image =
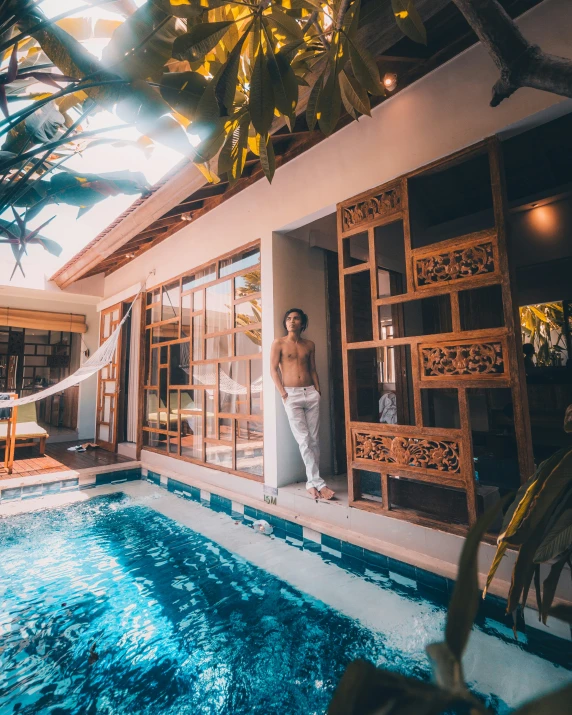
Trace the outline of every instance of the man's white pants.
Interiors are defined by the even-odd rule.
[[[300,452],[305,465],[307,478],[306,489],[316,488],[319,492],[325,484],[324,480],[320,477],[319,468],[320,453],[318,437],[319,429],[319,421],[320,395],[313,385],[308,387],[285,387],[288,396],[284,403],[286,412],[292,432],[299,446]]]

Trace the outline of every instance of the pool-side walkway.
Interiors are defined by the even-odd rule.
[[[25,447],[17,449],[12,474],[8,474],[3,466],[4,450],[0,450],[0,480],[11,479],[17,477],[23,478],[72,471],[78,471],[108,466],[133,461],[128,457],[107,451],[103,449],[91,449],[84,452],[71,452],[67,449],[90,440],[49,443],[46,444],[45,455],[39,456],[37,447]]]

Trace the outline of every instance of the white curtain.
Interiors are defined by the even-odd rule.
[[[135,443],[137,440],[137,424],[139,393],[140,346],[141,310],[141,303],[138,299],[134,304],[132,310],[130,341],[128,388],[127,421],[127,441]]]

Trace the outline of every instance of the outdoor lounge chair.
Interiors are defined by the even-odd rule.
[[[36,405],[34,402],[17,407],[16,439],[15,447],[34,446],[36,442],[33,440],[39,440],[39,455],[44,455],[45,449],[45,445],[48,434],[45,430],[37,424]],[[5,422],[0,424],[0,444],[6,441],[8,424]]]

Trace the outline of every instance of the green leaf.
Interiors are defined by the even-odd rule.
[[[433,670],[435,683],[440,687],[452,692],[467,694],[467,690],[464,679],[462,665],[461,661],[452,653],[446,642],[431,643],[426,647],[426,651],[430,658]]]
[[[359,660],[353,662],[348,666],[335,691],[328,709],[328,715],[436,715],[468,701],[458,695],[444,690],[431,683],[423,682],[419,680],[376,668],[369,662]]]
[[[287,14],[275,5],[272,5],[270,18],[268,18],[272,25],[277,29],[279,34],[284,36],[284,39],[299,41],[303,41],[303,33],[301,28],[298,24],[295,19]]]
[[[224,143],[227,132],[228,119],[224,117],[220,117],[215,121],[203,129],[203,140],[199,146],[195,149],[192,159],[194,163],[201,164],[210,161],[218,152]]]
[[[228,114],[231,113],[235,100],[238,82],[238,75],[242,50],[253,23],[250,23],[230,53],[218,76],[215,86],[216,88],[216,95]]]
[[[502,508],[508,500],[506,496],[482,515],[468,532],[461,555],[454,589],[450,602],[448,611],[445,635],[445,640],[454,656],[460,661],[468,640],[478,609],[479,597],[478,574],[478,552],[480,543],[484,535],[494,522]]]
[[[327,136],[331,135],[337,124],[340,116],[341,108],[341,94],[337,76],[335,72],[331,70],[319,97],[317,115],[320,128],[323,133]]]
[[[248,133],[250,122],[250,115],[246,111],[239,123],[238,134],[236,143],[233,147],[231,155],[233,162],[231,172],[231,180],[236,180],[241,177],[245,164],[248,151]]]
[[[315,128],[317,117],[317,110],[321,93],[323,87],[324,75],[322,74],[317,79],[310,93],[306,111],[306,118],[308,127],[312,132]]]
[[[189,133],[200,134],[200,130],[199,125],[207,125],[212,124],[219,119],[221,114],[215,91],[215,77],[208,84],[201,97],[197,105],[195,113],[195,119],[188,129]]]
[[[572,701],[572,685],[569,685],[559,690],[551,693],[528,703],[514,711],[512,715],[567,715],[570,711],[570,704]]]
[[[385,92],[379,76],[379,71],[374,59],[370,53],[363,47],[356,37],[349,37],[348,42],[349,54],[352,70],[355,77],[362,87],[372,94],[378,96],[383,96]]]
[[[200,60],[217,45],[227,32],[230,26],[234,24],[234,21],[221,21],[219,22],[208,22],[194,25],[189,32],[176,38],[173,45],[172,53],[174,58],[181,60],[187,60],[191,62]]]
[[[262,136],[260,142],[260,161],[265,175],[269,182],[272,183],[275,171],[275,157],[274,150],[271,138],[268,136]]]
[[[359,114],[364,115],[371,116],[371,109],[368,95],[364,88],[352,77],[347,75],[343,70],[339,78],[342,95],[342,99],[347,110],[347,104]]]
[[[398,27],[405,35],[415,42],[427,45],[427,34],[421,18],[412,0],[392,0],[392,6]]]
[[[160,84],[160,93],[164,100],[175,110],[184,116],[191,120],[194,118],[199,102],[205,90],[209,83],[204,76],[198,73],[197,72],[179,72],[167,73],[162,76]]]
[[[218,158],[218,165],[217,170],[219,177],[225,173],[229,173],[232,169],[232,150],[238,139],[239,131],[239,126],[237,121],[232,123],[230,130],[229,130]]]
[[[533,495],[528,509],[518,529],[511,534],[503,535],[503,540],[507,540],[509,544],[518,545],[525,542],[529,534],[534,532],[539,523],[553,511],[560,502],[563,493],[572,483],[572,449],[566,448],[556,453],[547,462],[551,466],[556,461],[555,465],[550,471]]]
[[[572,508],[567,508],[559,517],[554,525],[549,529],[534,556],[534,560],[537,564],[549,561],[558,556],[566,550],[572,545]]]
[[[298,86],[295,75],[289,62],[281,52],[275,53],[268,42],[268,68],[272,83],[276,108],[284,115],[289,117],[294,114],[298,100]]]
[[[140,7],[115,30],[103,52],[102,64],[118,75],[127,79],[158,79],[163,72],[163,67],[171,57],[173,44],[183,30],[175,17],[166,17],[164,13],[150,3],[146,3]]]
[[[252,123],[257,132],[263,136],[267,134],[272,124],[275,104],[274,95],[271,77],[268,69],[268,65],[261,46],[259,46],[254,63],[251,77],[249,105]]]
[[[562,573],[563,569],[570,557],[569,553],[566,554],[553,564],[547,577],[543,583],[542,606],[542,610],[541,614],[543,623],[546,624],[548,614],[553,602],[560,577]]]

